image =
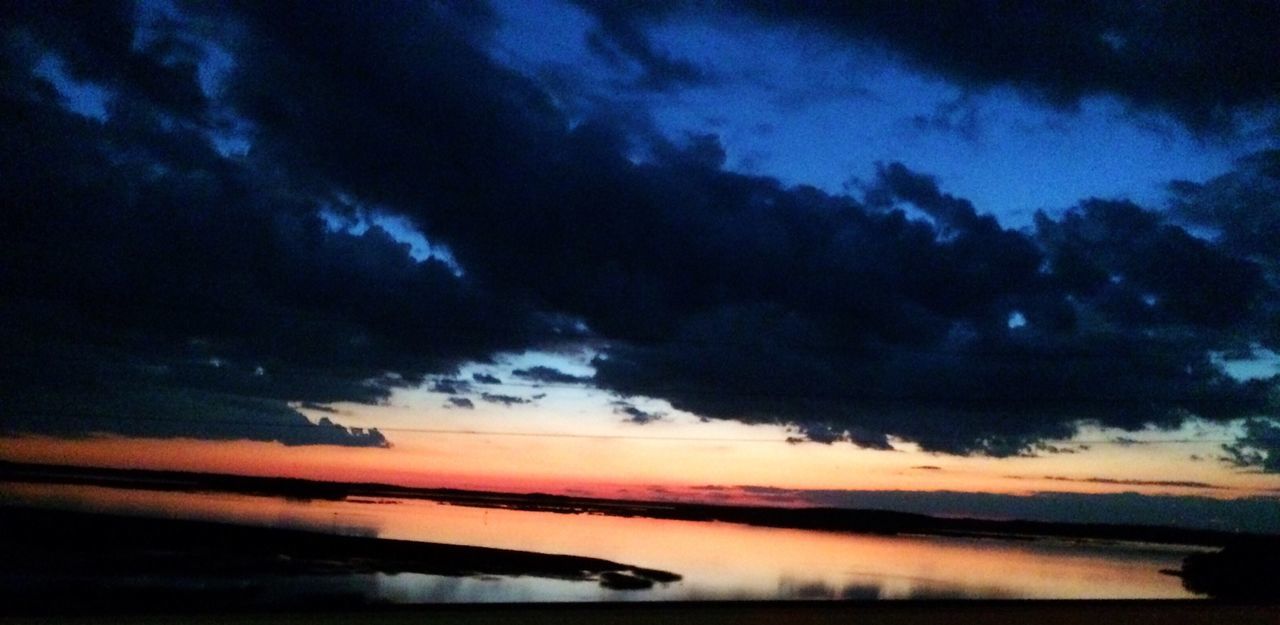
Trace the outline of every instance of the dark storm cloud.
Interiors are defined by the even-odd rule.
[[[476,383],[493,385],[502,384],[501,379],[489,374],[480,373],[476,373],[472,377]]]
[[[1171,213],[1197,227],[1207,229],[1216,243],[1256,262],[1262,267],[1268,283],[1274,288],[1280,284],[1280,151],[1268,150],[1240,159],[1235,170],[1202,184],[1179,181],[1172,184]],[[1280,428],[1274,420],[1259,418],[1245,422],[1245,435],[1240,441],[1224,445],[1225,461],[1235,466],[1258,467],[1267,472],[1280,472]],[[1246,360],[1257,357],[1256,348],[1264,343],[1273,347],[1280,342],[1280,298],[1270,297],[1256,303],[1258,323],[1256,331],[1262,337],[1258,343],[1239,346],[1230,357]]]
[[[609,342],[596,362],[595,384],[624,394],[660,397],[703,417],[794,425],[810,438],[889,448],[889,435],[916,441],[929,451],[1006,455],[1051,450],[1034,443],[1071,434],[1078,418],[1122,428],[1177,425],[1189,414],[1222,420],[1270,411],[1266,384],[1231,381],[1210,362],[1205,349],[1254,330],[1259,302],[1272,298],[1254,263],[1187,234],[1156,213],[1122,202],[1086,201],[1059,220],[1042,217],[1033,233],[1008,231],[967,201],[942,192],[934,179],[895,163],[886,164],[868,191],[868,203],[722,170],[714,136],[675,146],[631,124],[589,119],[573,127],[532,82],[496,66],[420,8],[372,13],[348,4],[307,10],[274,3],[242,14],[246,34],[234,44],[239,64],[230,92],[237,107],[257,124],[260,155],[303,183],[322,180],[370,203],[391,205],[414,216],[427,234],[448,244],[471,280],[579,319]],[[637,164],[625,158],[639,143],[652,158]],[[925,213],[929,221],[908,219],[906,208]]]
[[[1176,217],[1196,227],[1206,229],[1220,247],[1234,250],[1263,267],[1267,280],[1273,287],[1280,284],[1280,151],[1270,150],[1255,154],[1240,160],[1235,170],[1202,184],[1181,181],[1171,184],[1173,198],[1170,209]],[[1280,300],[1272,298],[1256,303],[1261,321],[1261,330],[1270,344],[1280,343]],[[1254,356],[1252,346],[1243,346],[1239,358],[1247,359]]]
[[[944,232],[955,230],[969,230],[976,227],[985,227],[996,232],[1000,231],[997,220],[989,215],[979,217],[976,208],[967,200],[943,193],[934,177],[912,171],[903,164],[895,162],[887,165],[878,164],[875,184],[867,190],[867,202],[873,206],[885,205],[892,207],[896,199],[912,204],[933,219]]]
[[[1222,244],[1247,255],[1267,260],[1271,263],[1280,263],[1280,150],[1270,150],[1255,154],[1240,160],[1235,170],[1202,184],[1180,181],[1171,185],[1175,196],[1172,209],[1175,214],[1191,223],[1213,229],[1217,238]]]
[[[1184,409],[1214,419],[1271,411],[1267,383],[1236,383],[1217,371],[1203,352],[1222,328],[1236,329],[1251,322],[1251,307],[1265,292],[1254,265],[1227,255],[1132,205],[1088,201],[1058,223],[1043,217],[1036,238],[1000,229],[990,217],[978,217],[970,203],[940,193],[932,182],[895,165],[886,168],[885,190],[931,215],[939,226],[923,240],[896,240],[871,271],[891,271],[902,277],[877,290],[860,290],[852,279],[845,288],[874,295],[873,302],[902,314],[885,314],[870,326],[882,334],[862,343],[841,334],[848,326],[827,323],[814,311],[802,316],[804,300],[793,300],[788,307],[722,308],[717,318],[691,317],[683,335],[667,345],[616,349],[597,362],[598,379],[631,393],[661,392],[678,407],[701,414],[754,420],[790,414],[814,440],[832,441],[846,434],[863,445],[884,446],[883,434],[901,435],[936,451],[980,450],[997,454],[1062,450],[1030,444],[1037,438],[1068,435],[1071,415],[1129,429],[1144,423],[1177,424]],[[814,290],[831,287],[803,279],[814,270],[793,270],[791,274]],[[1027,320],[1025,328],[1010,328],[1006,321],[1014,311]],[[915,332],[895,327],[913,321],[912,314],[922,321]],[[1160,301],[1148,306],[1143,298],[1153,295]],[[943,431],[959,425],[964,435]]]
[[[235,364],[173,361],[158,366],[156,357],[118,359],[81,350],[77,353],[62,352],[56,360],[6,363],[0,387],[6,402],[6,416],[0,423],[0,433],[38,432],[75,437],[98,432],[144,437],[276,441],[290,446],[319,444],[386,448],[391,445],[378,429],[346,428],[325,417],[314,423],[283,400],[272,397],[271,382],[253,372],[238,370]],[[33,378],[25,380],[12,369],[17,367],[30,367]]]
[[[603,32],[625,34],[616,41],[647,41],[646,28],[666,17],[713,16],[715,10],[751,15],[765,23],[816,28],[859,45],[874,44],[914,68],[974,90],[1009,86],[1056,106],[1073,107],[1084,97],[1111,94],[1139,109],[1166,112],[1197,132],[1222,132],[1235,129],[1234,113],[1273,108],[1280,103],[1280,35],[1280,5],[1269,1],[1139,3],[1110,0],[1023,3],[952,1],[917,3],[877,0],[851,3],[786,3],[755,1],[723,4],[702,2],[632,3],[582,2],[610,27]]]
[[[8,123],[0,143],[0,195],[5,196],[0,273],[3,303],[3,387],[6,399],[6,431],[109,432],[138,435],[275,440],[289,444],[387,445],[381,434],[346,429],[328,422],[314,424],[288,406],[288,402],[380,401],[393,387],[505,347],[525,347],[532,336],[552,328],[529,310],[461,280],[441,261],[416,262],[406,247],[376,225],[359,235],[331,231],[317,214],[333,197],[280,186],[261,162],[226,159],[211,147],[203,102],[182,93],[203,94],[192,64],[200,60],[199,46],[178,46],[187,36],[177,24],[151,44],[139,44],[138,10],[130,3],[95,3],[86,15],[63,15],[73,4],[17,3],[5,6],[0,109]],[[36,70],[50,54],[61,59],[70,78],[98,83],[110,94],[103,122],[67,111],[58,90]]]
[[[1268,288],[1260,264],[1237,256],[1237,251],[1196,238],[1180,227],[1165,223],[1162,216],[1127,202],[1091,200],[1054,222],[1042,215],[1036,218],[1038,234],[1048,249],[1052,263],[1066,282],[1062,285],[1080,297],[1093,297],[1119,319],[1134,323],[1187,323],[1207,329],[1227,328],[1248,322],[1268,303]]]
[[[10,64],[18,55],[53,53],[62,61],[70,78],[109,86],[119,97],[155,107],[164,112],[190,119],[201,119],[209,102],[197,83],[197,64],[204,55],[197,41],[174,32],[160,32],[146,39],[138,37],[138,10],[134,3],[108,0],[90,3],[21,1],[9,3],[0,11],[9,35],[7,69],[24,71]]]
[[[525,369],[517,369],[511,372],[516,377],[535,382],[557,384],[585,384],[591,381],[591,376],[579,376],[567,373],[551,367],[543,366],[535,366]]]
[[[113,108],[105,125],[66,113],[18,52],[5,56],[5,119],[20,120],[2,140],[7,173],[0,189],[24,208],[6,215],[3,284],[30,304],[19,335],[53,337],[159,366],[176,360],[224,358],[253,373],[260,362],[267,382],[197,378],[182,383],[284,401],[379,401],[394,387],[434,374],[453,375],[460,362],[590,332],[599,352],[593,384],[626,396],[654,396],[701,417],[786,425],[810,439],[889,449],[894,436],[930,451],[1003,455],[1053,452],[1044,440],[1070,436],[1080,418],[1123,429],[1177,425],[1191,414],[1216,421],[1275,413],[1271,382],[1235,382],[1210,361],[1208,350],[1270,341],[1264,316],[1277,297],[1258,260],[1190,235],[1158,213],[1124,202],[1086,201],[1059,218],[1041,217],[1032,232],[1007,231],[966,200],[942,192],[934,179],[895,162],[883,165],[863,200],[723,171],[724,151],[715,135],[671,142],[633,118],[570,120],[534,82],[489,60],[453,13],[422,4],[275,4],[191,8],[189,18],[235,58],[217,105],[244,117],[253,145],[244,158],[227,159],[210,150],[197,122],[139,104]],[[352,212],[362,205],[405,215],[432,241],[447,245],[464,274],[438,261],[415,262],[390,233],[375,226],[360,236],[328,230],[317,209]],[[528,399],[484,393],[483,401],[513,404]],[[31,338],[25,354],[48,354],[46,342]]]

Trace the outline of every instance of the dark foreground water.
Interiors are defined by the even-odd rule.
[[[1193,598],[1178,578],[1160,573],[1161,569],[1177,569],[1183,557],[1197,548],[1052,540],[1025,541],[908,536],[888,537],[842,533],[756,527],[716,522],[699,522],[461,507],[420,500],[353,498],[347,501],[300,501],[233,494],[165,492],[72,485],[0,483],[0,499],[11,504],[158,517],[210,520],[267,526],[305,528],[340,533],[594,557],[679,573],[684,580],[635,591],[610,590],[594,583],[529,577],[453,577],[417,574],[368,574],[333,576],[172,580],[173,585],[215,590],[249,586],[262,589],[262,600],[295,598],[302,593],[339,593],[395,603],[753,599],[1080,598]]]

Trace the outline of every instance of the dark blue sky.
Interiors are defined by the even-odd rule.
[[[1230,170],[1236,158],[1277,145],[1273,108],[1232,112],[1240,126],[1227,135],[1207,136],[1187,128],[1165,111],[1141,110],[1115,93],[1093,92],[1065,105],[1007,84],[971,86],[911,65],[898,51],[866,41],[852,41],[817,24],[774,22],[729,10],[687,9],[636,27],[640,34],[658,53],[697,68],[701,79],[660,89],[636,88],[644,69],[635,58],[614,59],[591,45],[601,27],[590,11],[573,2],[502,3],[494,7],[502,21],[489,48],[496,59],[538,80],[567,108],[584,117],[604,111],[649,118],[662,133],[676,141],[688,133],[717,135],[725,149],[727,170],[774,176],[789,184],[807,184],[838,194],[874,176],[874,162],[898,161],[938,176],[948,191],[969,199],[1010,227],[1025,227],[1036,209],[1058,213],[1085,197],[1126,198],[1157,206],[1165,201],[1169,180],[1204,181]]]

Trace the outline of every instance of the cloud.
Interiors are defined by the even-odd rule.
[[[589,50],[619,71],[626,72],[633,65],[639,67],[634,82],[635,86],[653,91],[667,91],[706,84],[711,78],[708,71],[688,60],[677,58],[657,48],[646,32],[645,19],[662,12],[661,7],[628,6],[616,3],[591,0],[577,0],[577,4],[586,9],[596,18],[596,28],[587,34],[586,43]]]
[[[4,320],[2,388],[13,415],[24,431],[65,432],[99,431],[138,435],[269,438],[287,443],[346,441],[377,446],[381,436],[339,436],[334,426],[292,427],[305,421],[287,403],[381,402],[393,388],[506,348],[527,348],[555,325],[524,306],[461,279],[443,262],[414,260],[407,247],[378,225],[358,234],[332,230],[318,214],[340,199],[281,185],[249,157],[234,159],[219,154],[212,139],[219,127],[212,103],[186,94],[204,94],[193,64],[206,62],[199,46],[179,45],[199,29],[182,29],[183,19],[159,25],[158,43],[135,46],[143,13],[127,2],[86,9],[95,15],[60,15],[70,7],[25,5],[7,9],[2,57],[5,70],[0,109],[7,119],[21,119],[0,141],[6,171],[0,189],[14,209],[4,211],[0,248],[0,282],[7,294],[0,315]],[[45,55],[58,55],[72,78],[100,83],[111,95],[103,122],[72,113],[36,66]],[[72,406],[117,403],[129,412],[94,411],[91,424]],[[218,405],[240,418],[215,424]],[[142,426],[177,410],[173,424]],[[203,365],[213,359],[232,364],[222,369]]]
[[[766,422],[794,422],[826,442],[861,430],[865,442],[880,441],[887,434],[919,442],[929,451],[980,451],[1002,455],[1038,450],[1032,442],[1071,435],[1073,419],[1092,419],[1126,429],[1180,423],[1188,413],[1217,420],[1273,411],[1267,383],[1232,381],[1207,359],[1208,346],[1233,342],[1232,331],[1260,335],[1259,302],[1275,300],[1275,290],[1263,280],[1257,264],[1192,236],[1155,213],[1125,202],[1086,201],[1057,220],[1041,215],[1032,234],[1004,230],[964,200],[940,192],[934,180],[893,163],[883,168],[874,204],[884,210],[826,227],[856,242],[877,260],[865,262],[847,248],[826,267],[840,277],[777,259],[778,272],[786,268],[795,292],[862,294],[861,299],[827,301],[828,311],[803,298],[770,298],[768,304],[729,304],[688,314],[667,342],[610,349],[596,361],[597,381],[629,394],[661,393],[678,408],[702,415]],[[896,204],[903,201],[931,215],[935,226],[903,221]],[[820,255],[822,236],[814,233],[807,257]],[[845,301],[840,322],[826,316]],[[806,282],[809,275],[829,277],[831,282]],[[902,224],[896,235],[882,229],[893,223]],[[1005,323],[1016,314],[1024,324]],[[754,277],[767,285],[770,273]]]
[[[591,377],[574,375],[546,366],[536,366],[524,369],[516,369],[511,373],[515,376],[527,380],[541,383],[560,384],[585,384],[591,382]]]
[[[319,404],[312,402],[301,402],[298,407],[310,410],[324,412],[332,414],[339,414],[338,410],[330,406]]]
[[[480,384],[497,385],[503,384],[502,383],[501,379],[489,374],[479,373],[474,373],[472,377],[475,382]]]
[[[625,421],[631,423],[642,425],[663,419],[666,413],[647,411],[642,409],[626,401],[614,401],[614,412],[626,416]]]
[[[1005,476],[1014,479],[1040,479],[1053,481],[1133,486],[1151,486],[1185,488],[1224,490],[1232,490],[1227,487],[1196,481],[1170,480],[1154,480],[1122,479],[1098,477],[1086,477],[1082,478],[1059,476],[1043,476],[1039,478],[1023,476]]]
[[[1164,221],[1160,213],[1145,210],[1129,202],[1089,200],[1055,222],[1039,215],[1036,222],[1039,236],[1056,266],[1068,281],[1073,292],[1092,295],[1118,319],[1130,323],[1185,323],[1205,328],[1205,332],[1255,321],[1263,310],[1263,299],[1274,297],[1274,285],[1267,285],[1261,265],[1239,255],[1233,248],[1214,245]]]
[[[432,381],[430,389],[433,392],[452,395],[463,394],[471,392],[471,385],[467,381],[454,378],[442,377]]]
[[[494,394],[485,392],[481,394],[481,399],[487,402],[509,406],[521,404],[531,403],[532,400],[525,398],[510,395],[500,394]]]
[[[312,445],[387,448],[392,445],[378,429],[347,428],[325,416],[314,422],[284,401],[249,392],[215,372],[208,375],[222,378],[198,384],[178,382],[183,377],[194,377],[179,371],[160,371],[138,364],[95,362],[102,370],[75,380],[64,378],[58,386],[31,385],[2,387],[7,404],[7,414],[0,426],[0,434],[34,432],[73,437],[102,432],[149,438],[198,438],[210,440],[239,440],[274,441],[289,446]],[[79,377],[83,371],[75,370],[70,372]]]
[[[747,15],[767,25],[818,30],[856,47],[876,46],[916,70],[945,79],[969,91],[1010,88],[1057,107],[1070,109],[1091,96],[1115,96],[1138,110],[1169,114],[1197,133],[1223,133],[1236,130],[1237,114],[1275,109],[1280,100],[1280,70],[1269,60],[1280,56],[1280,45],[1274,25],[1280,22],[1280,7],[1267,3],[1219,3],[1210,7],[1185,3],[1127,4],[1103,0],[1031,6],[953,1],[917,5],[892,2],[863,2],[858,4],[746,2],[719,7],[723,12]],[[615,30],[633,37],[665,19],[723,19],[707,13],[705,4],[675,2],[642,4],[586,3]]]
[[[878,164],[875,184],[866,191],[868,204],[874,206],[893,206],[896,200],[909,203],[922,211],[934,220],[945,235],[955,231],[968,231],[978,227],[999,232],[999,226],[994,217],[989,215],[980,218],[972,202],[942,192],[935,177],[913,171],[901,163],[895,162],[887,164]]]
[[[1176,181],[1171,184],[1170,212],[1178,219],[1209,232],[1218,246],[1234,250],[1262,267],[1267,281],[1274,288],[1280,284],[1280,151],[1268,150],[1240,159],[1235,169],[1203,184]],[[1270,298],[1255,304],[1259,311],[1259,331],[1272,346],[1280,341],[1280,303]],[[1240,351],[1253,355],[1253,345]]]
[[[953,133],[971,142],[977,142],[983,134],[985,123],[979,105],[967,94],[961,97],[941,103],[929,114],[915,114],[908,119],[913,130],[944,133]]]
[[[938,471],[943,469],[939,466],[929,465],[921,465],[919,466],[913,466],[912,469],[921,470]]]
[[[1258,418],[1247,421],[1245,425],[1245,435],[1235,442],[1223,444],[1222,448],[1226,455],[1221,460],[1237,467],[1257,467],[1264,472],[1280,473],[1280,420]]]
[[[1240,159],[1235,170],[1214,178],[1203,184],[1175,180],[1170,189],[1173,195],[1170,209],[1174,214],[1194,224],[1212,228],[1222,244],[1241,251],[1244,255],[1264,259],[1271,263],[1280,262],[1280,150],[1267,150]]]
[[[1070,437],[1082,419],[1125,430],[1176,426],[1191,417],[1220,421],[1277,414],[1271,380],[1232,380],[1208,354],[1250,343],[1275,346],[1276,287],[1262,256],[1194,236],[1170,215],[1121,201],[1088,200],[1025,231],[1012,231],[904,163],[886,162],[860,199],[722,170],[724,151],[714,134],[669,141],[639,118],[572,118],[533,81],[490,60],[465,17],[429,4],[397,7],[276,3],[232,7],[189,6],[164,29],[226,51],[235,61],[203,106],[170,106],[123,68],[140,53],[163,65],[167,53],[134,51],[132,11],[99,36],[113,39],[90,77],[117,95],[101,123],[66,111],[53,86],[34,72],[35,59],[52,50],[80,64],[79,33],[55,15],[6,20],[2,114],[16,123],[0,139],[0,161],[12,164],[0,187],[11,206],[0,230],[0,285],[11,295],[4,304],[3,378],[27,414],[60,414],[57,396],[102,397],[106,370],[122,364],[176,372],[162,386],[290,402],[383,401],[394,387],[416,384],[502,352],[588,339],[598,346],[591,385],[626,396],[653,396],[700,417],[789,426],[809,439],[889,449],[891,437],[917,443],[928,452],[1005,455],[1052,452],[1044,441]],[[359,234],[329,226],[321,211],[347,215],[377,210],[398,217],[457,261],[416,260],[392,231],[376,225]],[[924,66],[933,58],[905,27],[923,19],[908,7],[902,25],[887,26],[887,40]],[[973,85],[1014,82],[1070,96],[1093,93],[1095,82],[1057,90],[1001,65]],[[226,157],[211,140],[228,116],[251,131],[244,154]],[[1131,89],[1132,101],[1192,112],[1201,100],[1150,99]],[[849,10],[879,24],[880,4]],[[525,398],[484,393],[482,400],[513,405]],[[1016,15],[1010,31],[1039,33]],[[962,66],[938,65],[937,72],[963,77]],[[1242,451],[1240,459],[1266,463],[1264,454]],[[31,428],[55,428],[51,419],[28,421]],[[196,367],[214,357],[234,367]],[[948,5],[938,15],[944,24],[958,12]],[[1242,90],[1223,102],[1251,103]]]
[[[372,447],[390,447],[390,444],[377,428],[371,428],[367,429],[354,427],[348,428],[335,423],[326,417],[322,417],[316,424],[317,432],[312,435],[324,442],[320,444]],[[306,442],[292,443],[293,444],[317,444],[316,440],[307,440]],[[280,440],[286,444],[291,444],[287,437]]]
[[[1088,446],[1084,446],[1078,450],[1076,447],[1055,445],[1042,442],[1038,442],[1031,446],[1034,452],[1041,452],[1051,454],[1074,454],[1081,450],[1087,450]]]
[[[474,409],[474,404],[471,399],[463,397],[448,397],[446,400],[450,406],[467,409]]]
[[[80,82],[107,86],[121,104],[139,104],[183,118],[199,118],[208,113],[209,101],[197,82],[198,65],[204,55],[198,41],[175,32],[161,32],[149,37],[136,37],[141,13],[132,2],[106,2],[89,5],[14,5],[5,9],[8,33],[21,33],[22,40],[7,42],[8,52],[55,54],[70,78]]]

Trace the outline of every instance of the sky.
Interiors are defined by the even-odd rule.
[[[14,1],[1,8],[0,292],[0,459],[100,466],[181,469],[630,498],[890,508],[953,515],[1147,521],[1280,531],[1280,150],[1280,7],[1272,3],[828,3],[531,1],[238,4],[153,1],[74,4]]]

